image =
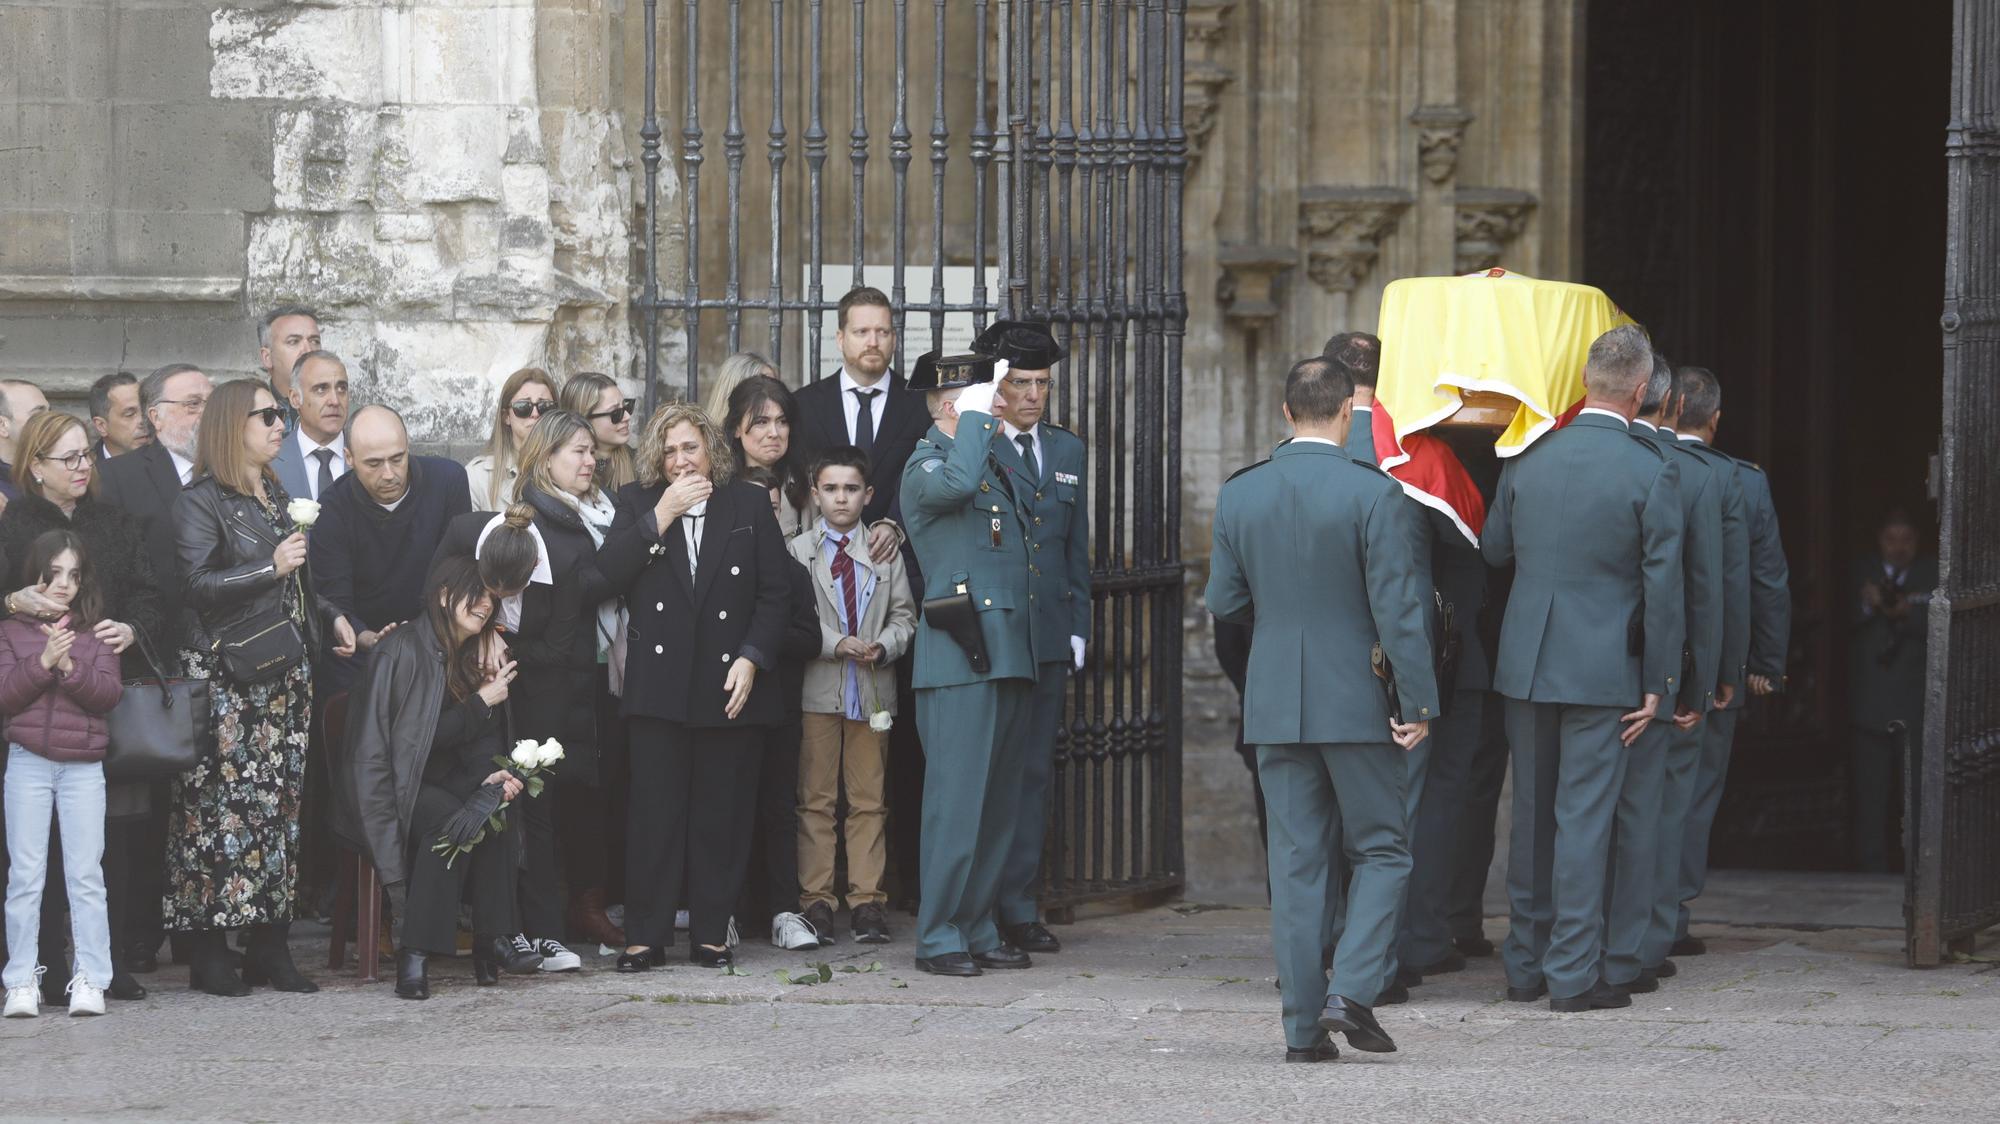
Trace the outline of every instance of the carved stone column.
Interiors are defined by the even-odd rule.
[[[1226,27],[1226,19],[1235,5],[1233,0],[1192,0],[1186,13],[1184,27],[1183,124],[1188,146],[1188,174],[1192,175],[1205,149],[1206,139],[1214,127],[1223,89],[1235,80],[1235,72],[1220,62],[1219,51]]]
[[[1300,232],[1307,238],[1307,273],[1329,293],[1350,293],[1366,277],[1380,254],[1382,240],[1393,231],[1400,216],[1409,208],[1413,198],[1407,190],[1390,187],[1341,187],[1315,186],[1300,190]]]
[[[1511,189],[1459,187],[1455,194],[1456,222],[1456,272],[1461,273],[1477,272],[1504,264],[1502,258],[1508,246],[1522,233],[1537,202],[1533,193]]]

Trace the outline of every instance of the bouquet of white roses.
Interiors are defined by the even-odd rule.
[[[483,785],[465,805],[446,822],[445,828],[432,850],[445,857],[448,870],[457,858],[467,854],[490,834],[505,830],[506,822],[503,814],[508,806],[502,784]],[[510,754],[494,756],[493,762],[521,778],[524,790],[529,797],[539,797],[545,785],[543,774],[564,757],[563,747],[554,738],[539,743],[530,739],[517,742]]]
[[[494,763],[510,770],[523,781],[527,795],[531,797],[540,796],[544,786],[543,773],[551,771],[554,764],[564,759],[564,749],[558,741],[552,738],[540,743],[530,740],[518,741],[509,755],[494,757]]]

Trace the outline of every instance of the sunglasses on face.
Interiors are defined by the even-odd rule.
[[[615,425],[623,422],[627,417],[632,416],[635,412],[636,399],[627,398],[622,401],[621,405],[608,411],[591,413],[586,416],[590,419],[607,418]]]
[[[525,419],[532,417],[538,418],[544,413],[555,408],[556,402],[544,400],[528,400],[524,399],[512,402],[508,408],[515,417]]]
[[[282,424],[285,416],[284,412],[275,407],[265,407],[265,408],[249,410],[245,417],[252,418],[261,417],[266,428],[276,427]]]

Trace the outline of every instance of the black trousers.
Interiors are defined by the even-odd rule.
[[[896,663],[897,695],[897,719],[889,734],[886,797],[888,813],[887,836],[901,902],[912,905],[921,897],[921,833],[926,760],[915,718],[917,707],[912,681],[914,656],[907,655]]]
[[[1499,696],[1488,693],[1482,702],[1477,740],[1466,781],[1464,810],[1454,847],[1457,857],[1446,902],[1447,923],[1453,939],[1471,939],[1483,936],[1483,897],[1496,842],[1497,806],[1508,769],[1509,755],[1504,722],[1505,708]]]
[[[803,724],[797,719],[762,729],[762,751],[757,780],[750,870],[744,895],[746,907],[744,916],[767,921],[778,913],[798,911],[800,898],[798,867],[798,764]]]
[[[625,929],[632,946],[665,947],[673,945],[674,913],[685,886],[692,943],[721,946],[746,873],[758,772],[765,731],[754,727],[711,729],[635,716],[629,723],[631,774]]]
[[[557,825],[563,794],[559,765],[554,773],[544,775],[544,789],[540,797],[519,797],[514,804],[519,811],[508,830],[519,830],[521,843],[517,899],[521,932],[533,939],[561,939],[564,935],[563,906],[557,852]]]
[[[481,936],[509,935],[522,930],[515,907],[514,877],[521,853],[521,809],[508,810],[508,830],[489,836],[448,868],[444,857],[431,850],[446,820],[462,806],[465,800],[440,787],[426,784],[419,789],[411,824],[425,826],[411,838],[405,915],[401,923],[402,946],[446,957],[456,954],[458,906],[468,885],[472,888],[474,931]]]

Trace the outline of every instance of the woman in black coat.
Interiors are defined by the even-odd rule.
[[[598,555],[599,567],[632,608],[623,710],[630,725],[630,774],[626,911],[627,949],[617,962],[619,971],[642,971],[664,963],[685,873],[690,919],[691,960],[716,967],[731,964],[729,918],[745,875],[763,730],[785,718],[775,672],[791,610],[790,562],[765,489],[732,480],[733,460],[720,429],[696,406],[676,402],[662,408],[649,422],[642,445],[639,482],[620,490],[617,518]]]
[[[48,411],[29,420],[18,439],[14,482],[20,494],[0,514],[0,573],[8,573],[29,556],[30,543],[49,530],[71,530],[81,538],[105,598],[105,620],[96,627],[97,636],[121,655],[125,679],[150,674],[137,638],[161,636],[162,602],[138,524],[123,509],[94,499],[97,484],[89,434],[80,420],[64,412]],[[112,977],[106,993],[117,999],[140,1000],[147,991],[130,973],[139,920],[152,914],[138,899],[138,888],[146,881],[135,876],[133,861],[149,806],[149,785],[141,781],[108,785],[104,872],[112,937]],[[42,949],[51,982],[62,976],[65,896],[49,893],[43,897]],[[40,594],[33,586],[5,595],[5,613],[31,616]],[[50,848],[49,885],[61,885],[60,847]]]

